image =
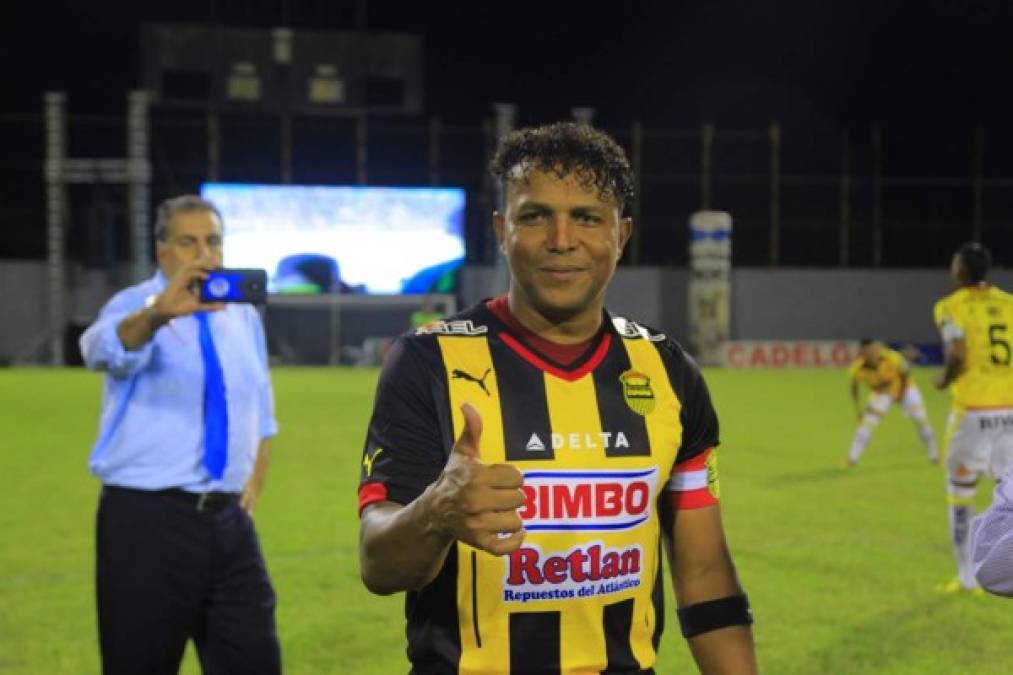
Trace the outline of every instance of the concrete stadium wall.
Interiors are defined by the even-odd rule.
[[[868,336],[897,341],[932,342],[939,340],[931,320],[932,304],[952,287],[946,270],[790,269],[739,268],[733,271],[732,306],[732,338],[741,340],[852,339]],[[685,343],[688,275],[684,268],[621,267],[607,293],[609,310],[666,332]],[[0,261],[0,364],[22,355],[46,333],[45,265],[43,261]],[[68,323],[85,325],[94,317],[106,299],[126,282],[127,269],[104,271],[72,266],[68,271]],[[491,267],[467,267],[461,272],[462,307],[505,291],[504,274]],[[995,270],[991,278],[998,286],[1013,290],[1013,270]]]
[[[732,306],[733,338],[745,340],[778,339],[856,339],[866,336],[888,340],[919,342],[934,342],[940,339],[931,319],[934,302],[953,288],[947,270],[791,269],[770,270],[741,267],[733,272]],[[1002,288],[1013,289],[1013,270],[995,270],[991,280]]]
[[[14,359],[38,360],[37,350],[46,350],[48,316],[46,288],[47,284],[46,265],[41,261],[0,260],[0,363],[7,363]],[[107,299],[120,288],[128,283],[129,267],[106,270],[94,270],[73,263],[66,271],[68,292],[65,300],[67,323],[83,327],[92,321]]]
[[[35,261],[0,261],[0,363],[7,362],[20,355],[34,343],[45,339],[46,313],[45,289],[46,285],[45,266]]]
[[[857,339],[868,336],[892,341],[935,342],[939,340],[931,316],[933,303],[953,288],[947,270],[905,269],[787,269],[739,268],[732,271],[732,340],[824,340]],[[612,311],[669,333],[682,342],[688,337],[686,329],[688,272],[683,268],[632,268],[620,267],[607,294],[607,305]],[[463,306],[500,292],[492,267],[467,268],[462,278],[464,289]],[[1000,287],[1013,290],[1013,269],[993,270],[992,281]]]

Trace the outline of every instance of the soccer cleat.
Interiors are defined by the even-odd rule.
[[[980,596],[984,595],[983,589],[977,586],[970,588],[963,585],[959,578],[955,577],[949,581],[943,584],[939,584],[934,588],[939,592],[949,594],[968,593],[974,596]]]
[[[848,457],[845,458],[841,464],[841,467],[846,470],[853,467],[857,465],[857,461]]]

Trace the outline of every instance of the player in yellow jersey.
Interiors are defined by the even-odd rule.
[[[613,139],[586,124],[560,123],[511,133],[502,140],[491,166],[506,195],[492,223],[511,272],[508,293],[398,339],[380,377],[360,472],[360,560],[363,582],[371,591],[384,594],[406,591],[408,654],[414,675],[628,674],[653,672],[665,617],[662,576],[667,552],[680,626],[701,673],[756,673],[749,605],[736,576],[722,527],[715,450],[719,442],[718,420],[700,370],[675,341],[625,318],[611,316],[604,308],[605,292],[634,224],[623,212],[633,196],[633,173],[622,149]]]
[[[877,341],[863,339],[860,343],[860,354],[852,363],[848,372],[851,379],[851,393],[860,424],[856,430],[848,453],[847,466],[852,466],[856,464],[867,446],[873,432],[893,402],[901,404],[905,416],[914,421],[930,462],[938,462],[938,452],[934,434],[928,419],[920,391],[911,376],[909,363],[900,353]],[[871,390],[864,409],[860,404],[859,386],[863,383]]]
[[[986,280],[991,261],[989,251],[979,243],[967,243],[954,254],[950,273],[959,288],[936,303],[933,315],[945,345],[944,370],[933,380],[936,388],[952,390],[952,406],[946,430],[947,467],[951,533],[958,567],[958,577],[942,588],[948,591],[973,590],[978,587],[972,571],[968,542],[968,528],[974,513],[974,501],[979,480],[984,474],[996,478],[1009,466],[1013,465],[1013,369],[1011,365],[1011,330],[1013,326],[1013,296],[989,284]]]

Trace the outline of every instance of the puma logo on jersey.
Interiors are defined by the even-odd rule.
[[[377,448],[372,455],[366,454],[363,458],[362,464],[366,471],[367,478],[371,476],[375,460],[379,454],[383,452],[383,448]]]
[[[470,374],[460,369],[454,369],[452,372],[452,379],[461,379],[476,383],[489,397],[491,395],[485,384],[485,380],[492,371],[488,367],[481,378],[477,378]]]

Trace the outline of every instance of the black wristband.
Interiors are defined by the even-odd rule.
[[[682,633],[685,638],[689,638],[724,627],[740,625],[752,625],[753,617],[749,604],[747,595],[743,594],[703,602],[679,608],[677,612]]]

